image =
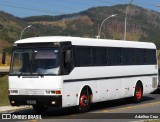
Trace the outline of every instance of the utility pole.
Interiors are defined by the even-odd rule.
[[[125,14],[126,12],[125,21],[125,25],[124,30],[125,28],[124,33],[124,40],[126,40],[126,36],[127,24],[127,17],[129,6],[129,4],[130,6],[133,1],[134,0],[131,0],[127,7],[126,6],[126,10]]]

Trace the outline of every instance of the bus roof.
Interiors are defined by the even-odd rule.
[[[32,43],[39,43],[56,42],[66,42],[70,41],[72,44],[73,45],[90,46],[97,46],[108,47],[106,46],[113,47],[120,47],[137,48],[144,48],[155,49],[156,47],[154,43],[146,42],[127,41],[121,40],[102,39],[90,38],[75,37],[65,36],[45,36],[47,37],[43,36],[45,37],[36,37],[28,38],[16,41],[15,44],[19,44]]]

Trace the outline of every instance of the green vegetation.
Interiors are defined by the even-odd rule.
[[[0,106],[2,106],[9,105],[8,94],[8,76],[2,76],[4,77],[0,77]]]

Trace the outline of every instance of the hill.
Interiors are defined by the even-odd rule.
[[[104,24],[102,28],[102,30],[101,37],[104,38],[119,39],[123,40],[124,36],[124,24],[125,12],[127,5],[118,5],[110,7],[103,6],[105,7],[97,7],[88,9],[88,10],[73,14],[56,16],[43,16],[31,17],[23,18],[24,21],[29,22],[34,25],[39,25],[47,26],[48,28],[48,32],[51,30],[52,35],[66,35],[75,36],[90,37],[95,38],[98,32],[98,28],[102,21],[108,16],[114,14],[118,14],[116,17],[108,19]],[[141,7],[135,6],[133,5],[129,7],[127,23],[127,40],[144,41],[150,42],[154,42],[157,46],[159,49],[160,47],[160,33],[159,35],[160,29],[160,13],[153,11],[148,10]]]
[[[102,28],[101,34],[101,38],[118,39],[123,40],[124,30],[124,24],[125,12],[127,5],[118,5],[110,7],[103,6],[105,7],[96,7],[77,13],[64,15],[54,16],[35,16],[23,18],[14,17],[14,16],[0,11],[0,45],[0,49],[4,48],[8,50],[15,40],[19,39],[20,34],[22,29],[30,24],[34,25],[29,29],[27,29],[23,35],[23,38],[31,37],[36,36],[40,36],[63,35],[72,36],[89,37],[93,38],[97,35],[99,26],[104,19],[109,16],[113,14],[117,14],[117,16],[113,18],[108,19],[104,24]],[[148,10],[141,7],[135,6],[133,5],[129,7],[127,23],[127,40],[154,42],[160,49],[160,33],[159,35],[160,29],[160,13],[153,11]]]
[[[6,13],[2,11],[0,11],[0,52],[1,52],[3,48],[7,48],[8,49],[13,43],[17,38],[18,40],[19,34],[20,32],[24,25],[25,27],[28,23],[25,22],[19,18],[16,17],[10,14]]]

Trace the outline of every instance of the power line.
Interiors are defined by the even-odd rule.
[[[29,12],[28,15],[26,12],[18,11],[19,12],[15,12],[17,13],[13,15],[16,16],[19,14],[22,14],[26,16],[30,16]],[[6,12],[9,13],[11,14],[11,11]],[[1,3],[0,6],[2,6]],[[1,10],[0,9],[0,11],[1,11]],[[2,9],[2,11],[3,11],[3,10]]]
[[[55,12],[54,10],[54,12],[50,10],[44,9],[40,9],[33,7],[35,8],[31,7],[24,7],[12,4],[9,4],[0,2],[1,4],[1,5],[5,6],[12,7],[20,9],[23,9],[29,11],[34,11],[46,13],[53,14],[60,14],[60,12]]]
[[[80,10],[76,8],[66,7],[68,6],[63,6],[53,3],[54,5],[54,7],[59,8],[60,8],[60,7],[72,10]],[[36,3],[41,4],[43,4],[48,6],[52,6],[53,8],[53,5],[45,2],[40,1],[42,0],[37,0],[39,1]]]
[[[59,2],[68,2],[66,3],[70,5],[74,5],[73,7],[69,6],[69,7],[62,4],[58,5],[58,4],[53,3],[54,5],[54,7],[59,8],[64,8],[66,9],[64,13],[63,11],[61,12],[56,10],[52,10],[44,8],[35,7],[30,5],[26,5],[17,3],[5,1],[5,4],[4,2],[0,2],[1,3],[0,5],[3,6],[1,5],[5,6],[15,8],[21,9],[29,11],[34,11],[40,13],[45,13],[53,15],[58,15],[66,13],[66,10],[71,9],[69,10],[73,10],[77,12],[82,11],[81,8],[82,8],[85,6],[87,10],[89,7],[107,5],[106,6],[121,4],[128,4],[128,1],[124,0],[111,2],[113,1],[109,0],[92,0],[91,3],[92,4],[83,3],[79,1],[75,1],[63,0],[59,0]],[[143,2],[135,0],[132,2],[136,5],[143,5],[141,4],[146,5],[155,6],[156,8],[155,4],[147,2]],[[41,0],[38,0],[38,2],[36,1],[37,3],[35,4],[43,4],[48,6],[46,7],[50,6],[53,6],[53,5],[46,2],[42,2]],[[78,9],[77,5],[82,7]]]

